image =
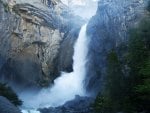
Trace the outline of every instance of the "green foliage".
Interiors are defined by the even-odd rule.
[[[133,30],[131,33],[131,36],[129,42],[129,58],[128,63],[129,61],[129,66],[131,69],[130,73],[130,77],[128,78],[131,83],[129,84],[131,88],[129,92],[132,93],[132,101],[137,111],[149,111],[148,103],[150,103],[150,21],[149,19],[145,19],[140,23],[138,28]]]
[[[139,81],[134,87],[134,89],[136,96],[136,100],[138,101],[136,101],[139,105],[140,103],[140,106],[136,106],[139,108],[143,110],[148,110],[146,111],[150,110],[149,106],[150,100],[150,57],[148,60],[144,60],[146,61],[145,64],[139,71],[138,76],[139,74],[138,78],[140,79],[140,83]]]
[[[113,49],[108,55],[108,60],[107,58],[108,64],[106,72],[106,76],[107,75],[105,79],[105,88],[101,95],[98,95],[96,99],[95,98],[94,108],[97,113],[114,113],[122,111],[122,112],[127,113],[141,113],[139,112],[149,113],[150,109],[149,105],[150,103],[150,19],[148,18],[149,19],[145,18],[147,19],[142,20],[137,28],[131,30],[130,32],[130,36],[128,44],[128,51],[124,54],[128,54],[127,55],[123,55],[118,57],[118,55]],[[124,65],[126,64],[129,69],[129,73],[130,74],[126,75],[123,74],[127,74],[122,72],[122,70],[126,70]],[[121,62],[125,62],[122,65]],[[123,57],[126,56],[125,58]],[[118,58],[121,57],[120,59]]]
[[[93,106],[95,110],[96,113],[102,112],[104,107],[104,101],[105,103],[104,97],[103,97],[99,95],[96,97],[96,98],[95,102]]]
[[[119,110],[120,108],[121,101],[119,99],[123,98],[124,94],[124,79],[125,79],[123,74],[122,72],[122,68],[116,52],[115,51],[111,51],[109,55],[108,53],[108,65],[107,69],[106,82],[104,94],[110,98],[113,103],[114,108]]]
[[[95,100],[95,104],[94,102],[93,107],[96,113],[111,113],[109,112],[113,113],[112,108],[113,110],[112,105],[113,107],[111,100],[112,99],[107,98],[107,97],[102,95],[98,95],[96,99]]]
[[[1,84],[0,82],[0,95],[5,97],[12,103],[16,106],[22,105],[22,101],[20,100],[16,94],[11,88],[12,87],[10,87],[5,84]]]
[[[98,95],[96,99],[94,104],[94,108],[97,113],[115,113],[122,110],[121,109],[121,108],[123,104],[122,98],[123,100],[126,89],[125,91],[125,79],[123,74],[122,71],[121,63],[120,62],[116,52],[113,49],[108,55],[108,59],[107,57],[108,62],[107,73],[105,80],[105,89],[102,94],[103,95]]]

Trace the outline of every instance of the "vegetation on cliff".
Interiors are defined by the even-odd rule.
[[[121,58],[118,54],[118,48],[116,48],[109,53],[108,56],[108,64],[106,72],[105,84],[105,88],[97,97],[93,106],[96,112],[99,113],[112,113],[121,112],[119,111],[126,113],[149,113],[150,109],[149,107],[150,99],[150,22],[149,17],[144,19],[140,22],[140,23],[137,28],[132,29],[129,34],[130,34],[129,40],[127,46],[126,44],[127,51],[126,55],[121,55]]]
[[[11,87],[10,87],[5,84],[0,83],[0,96],[6,97],[8,100],[16,106],[18,106],[22,105],[22,101],[18,98],[17,94],[13,91]]]

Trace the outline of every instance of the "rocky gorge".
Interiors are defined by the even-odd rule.
[[[95,112],[93,105],[96,96],[105,90],[105,85],[106,83],[105,78],[107,74],[108,60],[108,54],[113,50],[117,52],[118,58],[122,60],[126,54],[130,35],[130,29],[137,27],[140,21],[144,18],[149,18],[149,13],[146,8],[148,5],[149,0],[95,0],[97,1],[88,0],[87,5],[85,9],[83,4],[87,4],[82,0],[78,2],[72,1],[70,7],[60,0],[0,0],[0,82],[9,84],[17,92],[23,91],[30,88],[36,90],[43,88],[47,88],[51,87],[62,73],[63,72],[70,73],[74,71],[73,63],[74,47],[75,43],[79,35],[81,29],[84,24],[87,23],[86,35],[89,41],[86,68],[85,78],[83,82],[86,95],[84,96],[76,95],[75,99],[68,101],[63,105],[54,107],[49,106],[44,108],[39,108],[38,111],[30,111],[28,112],[24,111],[23,113],[60,113],[101,113],[99,112]],[[12,112],[8,110],[8,113],[20,113],[21,111],[16,107],[10,104],[7,99],[0,97],[0,113],[6,113],[4,109],[6,105],[10,106],[10,109],[14,109]],[[83,14],[86,18],[89,9],[91,8],[90,3],[93,3],[97,10],[95,15],[91,19],[83,18]],[[130,70],[126,64],[123,64],[122,71],[127,77]],[[81,10],[85,10],[82,15]],[[73,85],[76,81],[71,81]],[[46,98],[46,94],[41,98]],[[79,11],[80,15],[76,15]],[[75,7],[73,3],[76,3]],[[74,9],[78,8],[78,10]],[[68,91],[72,89],[68,89]],[[122,112],[126,113],[130,112]]]

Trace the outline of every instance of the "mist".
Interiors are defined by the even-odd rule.
[[[73,65],[73,72],[70,73],[62,72],[60,77],[59,77],[54,81],[54,85],[46,89],[43,89],[38,92],[30,91],[23,92],[19,95],[20,97],[24,102],[22,109],[35,109],[49,107],[55,107],[63,105],[66,102],[74,99],[76,95],[84,96],[88,96],[84,87],[84,82],[86,75],[86,65],[87,61],[88,47],[89,41],[87,36],[86,35],[86,25],[83,25],[81,29],[79,35],[76,42],[74,46]],[[84,0],[78,1],[76,1],[74,0],[72,5],[69,5],[63,1],[64,4],[68,5],[71,9],[76,15],[88,20],[96,13],[97,7],[97,1],[92,0],[82,1]]]
[[[82,17],[83,19],[87,19],[88,20],[96,13],[98,4],[96,3],[100,0],[60,0],[71,9],[75,15]]]
[[[41,91],[36,94],[36,93],[32,91],[28,92],[24,92],[20,94],[20,98],[24,101],[24,103],[23,107],[31,109],[34,109],[46,107],[54,107],[62,105],[67,101],[74,99],[76,95],[85,96],[86,96],[86,94],[84,86],[84,81],[86,73],[86,67],[88,48],[88,39],[86,35],[86,25],[84,25],[81,29],[79,36],[75,44],[74,49],[73,62],[74,60],[73,67],[73,72],[70,73],[62,72],[61,76],[54,81],[54,85],[53,86],[46,89],[42,89]]]

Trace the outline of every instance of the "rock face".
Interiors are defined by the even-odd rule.
[[[97,12],[95,16],[91,19],[88,25],[88,29],[87,31],[88,35],[91,40],[89,48],[89,56],[88,71],[88,75],[86,81],[86,86],[88,91],[100,91],[102,88],[104,83],[103,80],[104,75],[105,77],[105,73],[107,62],[107,61],[106,57],[109,51],[117,47],[122,44],[123,41],[125,43],[128,39],[128,31],[131,27],[135,26],[142,17],[146,16],[145,5],[147,4],[147,0],[100,0],[98,6]]]
[[[54,80],[58,76],[60,71],[71,71],[72,65],[73,45],[78,35],[81,26],[83,22],[80,18],[74,16],[70,13],[65,13],[68,11],[66,6],[62,4],[59,0],[32,0],[34,1],[28,0],[9,0],[11,1],[4,0],[0,0],[0,60],[0,76],[0,80],[4,82],[11,81],[17,83],[26,87],[31,85],[34,86],[46,86]],[[68,20],[67,16],[72,18]]]
[[[40,110],[41,113],[93,113],[93,110],[90,106],[92,102],[93,104],[93,98],[85,97],[76,96],[76,98],[74,100],[67,102],[62,106],[54,108],[53,107],[41,109]]]
[[[21,111],[11,103],[4,97],[0,96],[0,113],[21,113]]]

